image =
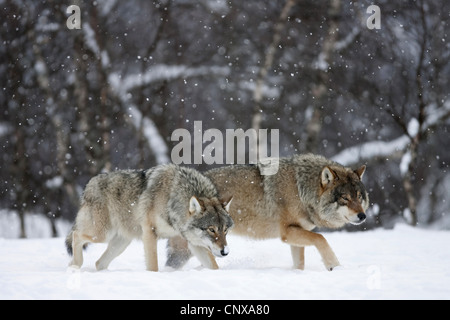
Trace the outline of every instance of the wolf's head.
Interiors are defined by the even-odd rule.
[[[231,217],[228,213],[232,198],[227,199],[209,198],[192,196],[189,202],[189,217],[188,228],[185,230],[184,235],[187,240],[194,245],[208,248],[216,257],[223,257],[229,254],[229,250],[226,239],[227,232],[233,227],[234,223]]]
[[[326,166],[321,170],[320,193],[320,198],[321,218],[329,222],[329,227],[340,227],[347,223],[357,225],[363,223],[366,218],[366,211],[369,205],[369,201],[368,194],[361,180],[366,168],[364,165],[355,170],[337,166]]]

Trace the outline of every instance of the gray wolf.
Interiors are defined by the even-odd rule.
[[[215,184],[220,194],[224,195],[233,194],[233,200],[229,212],[236,224],[232,233],[257,239],[279,238],[290,246],[295,269],[304,269],[304,246],[316,246],[326,267],[330,271],[339,265],[339,261],[323,235],[311,231],[316,227],[339,228],[347,223],[358,224],[364,222],[369,204],[368,194],[361,180],[366,169],[364,165],[355,170],[344,166],[318,155],[306,154],[279,159],[278,172],[273,175],[261,175],[261,165],[243,165],[227,166],[207,171],[205,175]],[[170,239],[168,243],[168,257],[167,264],[177,268],[184,264],[189,255],[189,251],[184,242],[179,239]]]
[[[231,203],[231,198],[220,199],[217,191],[210,179],[193,169],[168,164],[155,167],[144,171],[126,170],[100,174],[92,178],[85,188],[74,226],[66,239],[67,251],[74,256],[69,265],[80,268],[83,262],[82,247],[89,243],[108,242],[108,247],[96,264],[98,270],[106,269],[112,260],[123,252],[134,238],[143,240],[147,270],[158,271],[157,244],[158,239],[178,236],[188,243],[189,248],[205,267],[213,269],[219,268],[212,255],[219,257],[226,256],[229,252],[225,235],[233,225],[233,220],[227,212]]]

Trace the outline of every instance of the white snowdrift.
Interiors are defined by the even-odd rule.
[[[66,267],[70,259],[65,251],[64,238],[22,240],[0,239],[0,299],[450,299],[450,252],[446,246],[450,241],[450,232],[418,229],[401,225],[392,230],[381,230],[349,233],[345,232],[325,233],[326,237],[343,265],[332,272],[326,271],[315,248],[306,248],[306,266],[304,271],[291,269],[290,247],[278,240],[256,241],[229,235],[230,255],[217,261],[221,269],[216,271],[199,268],[199,262],[193,257],[181,271],[175,271],[165,268],[165,240],[159,242],[159,258],[160,272],[156,273],[144,271],[143,244],[139,241],[134,241],[125,252],[110,264],[109,270],[97,272],[93,266],[105,248],[103,244],[92,244],[85,252],[85,262],[80,272]]]

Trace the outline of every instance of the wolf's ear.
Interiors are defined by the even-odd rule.
[[[228,213],[230,208],[230,207],[233,197],[234,196],[228,196],[230,197],[220,199],[220,201],[222,204],[224,208]]]
[[[321,183],[323,188],[325,188],[330,184],[334,182],[337,178],[337,174],[330,168],[327,166],[325,167],[324,167],[321,173]]]
[[[189,213],[192,215],[196,214],[201,212],[202,208],[200,201],[196,196],[192,196],[190,199],[189,204]]]
[[[366,169],[366,165],[362,165],[361,167],[353,171],[358,175],[358,176],[361,181],[362,179],[362,178]]]

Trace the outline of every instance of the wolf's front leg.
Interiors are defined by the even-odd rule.
[[[189,244],[189,248],[194,255],[199,259],[203,266],[204,266],[210,269],[217,269],[219,268],[216,262],[214,257],[209,250],[203,247],[197,246],[196,246]]]
[[[142,239],[144,246],[145,257],[146,265],[146,269],[149,271],[158,271],[157,247],[157,236],[154,231],[151,225],[147,224],[142,224]]]
[[[283,228],[281,236],[282,241],[287,243],[293,246],[302,247],[314,245],[316,247],[320,254],[327,270],[331,271],[335,267],[340,265],[338,260],[336,256],[326,240],[322,235],[309,231],[302,229],[295,225],[289,225],[287,228]]]
[[[304,270],[304,266],[305,262],[304,257],[304,252],[305,248],[303,247],[299,247],[291,245],[291,253],[293,261],[294,267],[296,269]]]

